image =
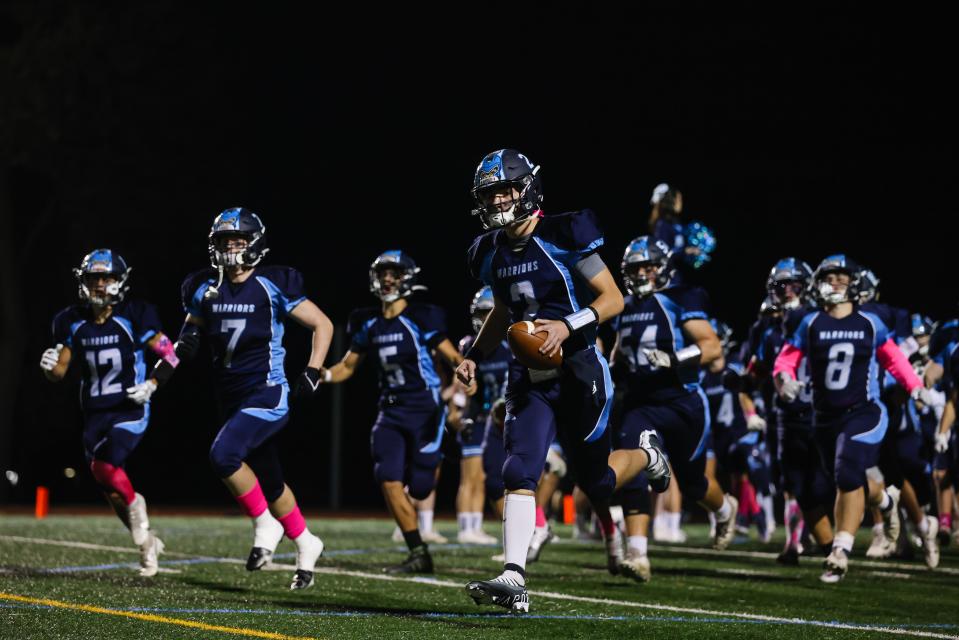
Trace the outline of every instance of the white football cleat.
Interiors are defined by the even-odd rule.
[[[927,525],[927,532],[922,538],[922,543],[925,563],[929,569],[934,569],[938,567],[940,558],[940,554],[938,540],[938,521],[934,516],[926,515],[925,518]]]
[[[421,538],[424,542],[428,543],[437,544],[446,544],[449,542],[448,539],[436,531],[434,529],[433,531],[421,532]]]
[[[837,547],[833,549],[824,562],[825,571],[820,577],[821,581],[828,584],[834,584],[843,579],[848,569],[848,558],[845,552]]]
[[[135,498],[127,507],[127,512],[131,535],[135,545],[141,546],[147,543],[150,535],[149,528],[149,521],[144,497],[140,493],[135,493]]]
[[[614,527],[612,535],[604,541],[607,555],[607,569],[611,575],[618,575],[620,571],[620,564],[624,558],[624,538],[618,527]]]
[[[164,543],[152,533],[148,532],[146,541],[139,546],[140,550],[140,560],[141,568],[138,574],[143,577],[150,577],[155,576],[158,572],[158,556],[164,551],[165,547]]]
[[[479,529],[471,529],[473,530],[460,531],[457,536],[457,542],[460,544],[465,544],[488,545],[499,544],[499,540],[496,538]]]
[[[891,499],[891,504],[889,508],[881,511],[883,518],[883,525],[885,536],[894,543],[898,543],[901,525],[899,509],[900,490],[894,486],[888,486],[885,490]]]
[[[651,578],[651,568],[648,556],[640,554],[639,549],[628,548],[625,557],[619,564],[620,572],[625,576],[633,579],[638,582],[649,582]]]
[[[536,562],[544,546],[552,541],[552,534],[549,525],[542,527],[536,527],[531,538],[527,556],[527,562]]]
[[[737,498],[727,495],[723,498],[728,502],[730,514],[726,520],[719,520],[717,515],[715,530],[715,536],[713,540],[713,548],[717,550],[725,550],[733,540],[736,533],[735,522],[739,504]]]
[[[896,550],[896,544],[887,538],[883,532],[877,532],[873,537],[870,546],[866,552],[866,557],[872,559],[883,559],[892,556]]]
[[[404,542],[404,538],[401,529],[396,525],[391,536],[391,540],[395,543],[400,543]]]

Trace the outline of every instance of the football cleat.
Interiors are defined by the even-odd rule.
[[[666,456],[662,449],[662,445],[655,431],[647,430],[640,433],[639,447],[647,453],[649,460],[646,469],[647,477],[650,485],[656,492],[661,493],[666,491],[670,483],[671,473]]]
[[[542,527],[535,527],[530,543],[527,556],[528,563],[537,561],[544,546],[552,541],[552,535],[549,525]]]
[[[934,516],[926,515],[925,518],[927,525],[927,532],[922,538],[922,545],[924,552],[924,559],[926,564],[929,569],[934,569],[938,567],[940,558],[940,553],[938,541],[938,531],[939,525],[938,521]]]
[[[499,544],[499,540],[496,538],[479,529],[473,529],[475,530],[460,531],[457,536],[457,543],[462,544],[491,545]]]
[[[894,543],[898,542],[901,525],[898,505],[899,507],[900,490],[894,486],[890,486],[886,488],[886,492],[891,499],[891,505],[886,509],[881,511],[883,518],[883,523],[884,533],[887,538]]]
[[[824,562],[825,571],[820,577],[821,581],[828,584],[832,584],[837,583],[843,579],[848,569],[848,557],[845,552],[837,547],[833,549]]]
[[[799,566],[799,559],[801,552],[801,550],[794,546],[790,545],[783,550],[776,558],[776,562],[785,566]]]
[[[725,520],[721,520],[717,517],[715,530],[715,534],[712,547],[717,550],[722,550],[726,549],[735,537],[735,520],[738,509],[738,500],[732,496],[726,495],[725,499],[729,505],[730,513],[729,517]]]
[[[649,582],[651,578],[651,568],[648,556],[640,554],[639,549],[628,548],[624,559],[619,562],[619,570],[622,575],[642,583]]]
[[[314,584],[314,572],[300,569],[296,569],[290,588],[292,590],[299,590],[308,588]]]
[[[383,572],[391,574],[418,573],[433,573],[433,565],[431,556],[426,545],[415,548],[409,552],[408,556],[402,563],[385,568]]]
[[[165,547],[164,543],[157,537],[152,532],[148,532],[147,540],[143,544],[139,545],[140,551],[140,560],[141,568],[138,574],[143,577],[150,577],[155,576],[158,572],[158,556],[164,551]]]
[[[883,559],[892,556],[896,550],[896,544],[887,538],[884,533],[880,531],[874,534],[873,538],[870,545],[865,554],[867,558],[874,559]]]
[[[527,613],[529,609],[529,597],[526,587],[511,579],[501,576],[492,580],[486,581],[472,581],[465,586],[467,593],[477,605],[485,605],[490,604],[499,606],[516,613]]]
[[[254,541],[247,559],[246,568],[249,572],[259,570],[270,563],[277,547],[285,534],[281,523],[271,516],[266,518],[262,515],[254,520]]]
[[[446,544],[449,542],[447,538],[434,530],[432,531],[425,531],[421,532],[421,537],[424,542],[434,544]]]
[[[618,575],[620,571],[620,565],[624,558],[624,537],[618,528],[614,527],[613,532],[605,541],[607,557],[607,569],[611,575]]]

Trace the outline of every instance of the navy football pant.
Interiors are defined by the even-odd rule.
[[[618,436],[617,449],[638,449],[640,435],[643,431],[653,429],[659,434],[682,493],[695,501],[701,500],[706,494],[708,482],[705,476],[706,441],[710,428],[710,419],[707,403],[701,391],[687,394],[663,404],[636,403],[627,398],[623,420]],[[636,489],[645,481],[645,473],[623,488]]]
[[[242,400],[225,406],[223,411],[228,417],[218,433],[210,449],[210,462],[219,478],[227,478],[237,471],[243,462],[247,462],[256,475],[268,501],[275,501],[282,494],[284,485],[282,472],[274,438],[289,421],[289,410],[287,402],[289,389],[287,384],[259,387]]]
[[[381,398],[380,411],[371,433],[371,452],[374,463],[374,475],[378,483],[400,481],[408,487],[409,495],[416,499],[426,499],[435,486],[435,472],[442,459],[441,443],[445,427],[446,408],[440,400],[438,390],[394,394]]]
[[[148,425],[150,412],[149,404],[132,408],[125,407],[117,409],[97,410],[86,411],[83,416],[84,426],[82,440],[87,461],[99,460],[121,468],[130,454],[140,442]]]
[[[838,415],[817,415],[815,436],[828,471],[840,491],[848,492],[866,486],[866,469],[876,465],[878,461],[880,447],[888,426],[888,422],[885,407],[877,402],[868,402],[849,409]]]
[[[615,486],[615,478],[607,463],[610,450],[610,436],[607,427],[612,401],[612,383],[606,363],[592,347],[569,356],[557,378],[533,383],[526,369],[516,363],[510,368],[506,397],[506,417],[504,435],[506,457],[502,473],[505,489],[509,491],[524,490],[535,491],[545,465],[548,450],[555,439],[559,441],[567,455],[569,466],[579,485],[592,501],[608,499]]]
[[[794,422],[781,415],[776,428],[778,435],[778,446],[777,456],[782,476],[781,481],[783,490],[791,494],[797,501],[801,509],[808,511],[817,507],[830,508],[834,501],[835,492],[831,475],[828,470],[832,466],[825,463],[816,440],[814,427],[808,422]]]
[[[505,491],[502,472],[506,457],[503,431],[497,426],[491,417],[487,417],[486,421],[483,444],[483,467],[485,475],[485,485],[487,497],[492,500],[496,500],[503,496]]]

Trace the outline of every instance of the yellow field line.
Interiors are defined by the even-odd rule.
[[[123,617],[151,622],[161,623],[244,636],[277,640],[316,640],[308,637],[293,636],[244,628],[214,625],[164,616],[135,612],[115,610],[90,605],[78,604],[46,599],[34,598],[0,592],[0,600],[5,600],[85,612]]]

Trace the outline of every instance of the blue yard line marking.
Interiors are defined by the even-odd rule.
[[[607,622],[624,622],[635,621],[658,622],[724,624],[734,623],[758,625],[810,625],[815,626],[841,624],[850,625],[862,630],[879,629],[957,629],[959,625],[942,623],[885,625],[836,621],[785,620],[779,621],[753,620],[730,617],[645,616],[599,615],[578,614],[574,615],[543,615],[531,614],[519,616],[507,613],[475,614],[432,612],[393,614],[379,612],[375,613],[360,611],[334,611],[204,608],[129,607],[121,610],[134,612],[155,613],[204,614],[279,615],[313,617],[390,617],[452,619],[496,619],[503,618],[513,620],[561,620]],[[55,608],[45,605],[0,603],[0,608],[51,609]]]

